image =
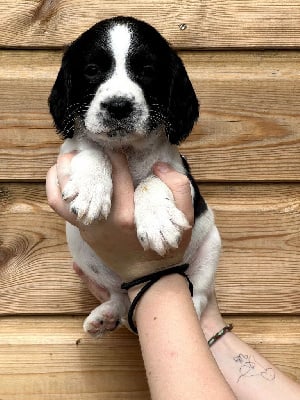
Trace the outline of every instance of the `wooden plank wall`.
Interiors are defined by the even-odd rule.
[[[143,365],[136,337],[122,329],[96,342],[83,335],[82,319],[97,303],[71,271],[71,262],[64,237],[64,224],[47,206],[44,187],[46,170],[54,163],[60,142],[53,128],[47,107],[47,98],[59,67],[63,47],[80,33],[98,20],[119,14],[136,16],[152,23],[180,51],[201,102],[201,118],[190,139],[180,148],[188,159],[204,194],[216,213],[216,219],[222,235],[224,248],[217,277],[217,292],[221,308],[227,319],[234,322],[236,332],[294,379],[300,381],[300,118],[300,0],[270,0],[263,2],[252,0],[136,0],[130,1],[98,0],[3,0],[0,4],[0,314],[0,399],[7,400],[149,399]]]

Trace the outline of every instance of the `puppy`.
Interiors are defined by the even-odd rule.
[[[178,171],[187,175],[190,180],[195,213],[195,221],[190,244],[186,251],[183,262],[190,265],[187,272],[194,286],[193,302],[199,316],[206,305],[207,297],[212,285],[218,261],[221,243],[212,212],[200,194],[186,161],[179,153],[176,146],[189,135],[199,114],[198,101],[181,59],[171,48],[165,39],[152,27],[144,22],[128,17],[117,17],[99,22],[83,34],[68,47],[63,57],[61,67],[49,98],[49,106],[56,128],[65,140],[61,148],[61,153],[77,151],[71,163],[70,179],[64,190],[63,197],[69,202],[71,210],[84,225],[108,216],[110,211],[112,191],[111,165],[104,149],[123,150],[126,154],[135,189],[135,221],[138,239],[145,250],[152,249],[162,256],[171,248],[177,247],[183,231],[189,225],[184,215],[176,208],[172,193],[166,185],[152,174],[152,165],[158,161],[167,162]],[[111,298],[94,309],[84,322],[84,330],[97,337],[115,328],[126,319],[129,303],[127,295],[120,287],[121,278],[111,271],[82,239],[77,228],[67,223],[66,227],[68,244],[74,260],[87,276],[108,290]]]

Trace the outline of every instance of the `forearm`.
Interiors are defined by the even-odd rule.
[[[252,348],[240,339],[233,333],[227,333],[211,347],[211,351],[222,373],[239,400],[264,400],[268,399],[277,400],[296,400],[300,398],[300,385],[290,379]],[[220,317],[214,321],[207,322],[202,325],[206,337],[209,338],[217,332],[224,324]]]
[[[145,293],[137,307],[135,315],[146,371],[153,400],[186,400],[200,399],[229,400],[235,398],[219,370],[212,356],[200,326],[185,279],[181,275],[174,274],[160,279]],[[135,296],[138,289],[133,289],[128,292],[131,298]]]

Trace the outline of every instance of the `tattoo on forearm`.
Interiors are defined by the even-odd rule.
[[[275,373],[272,367],[268,367],[266,368],[261,364],[256,361],[254,356],[243,354],[239,354],[233,358],[235,362],[240,365],[239,370],[239,377],[237,381],[238,382],[243,378],[248,378],[256,376],[259,376],[266,380],[271,381],[275,379]]]

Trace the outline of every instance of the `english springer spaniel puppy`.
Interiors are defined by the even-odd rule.
[[[176,208],[172,194],[168,187],[151,173],[153,164],[158,161],[167,162],[178,171],[187,175],[190,180],[195,213],[195,220],[191,240],[183,261],[190,264],[187,273],[194,286],[193,302],[199,316],[206,305],[207,297],[212,285],[218,261],[221,243],[218,231],[214,223],[213,213],[200,194],[186,161],[179,153],[176,146],[189,135],[199,114],[198,101],[181,59],[171,48],[165,39],[152,27],[146,23],[129,17],[117,17],[99,22],[83,34],[68,47],[63,57],[61,67],[49,98],[49,105],[57,130],[65,140],[61,148],[61,153],[77,151],[71,163],[70,179],[64,190],[63,197],[70,205],[70,209],[85,224],[107,217],[110,211],[112,191],[112,167],[104,149],[121,149],[126,153],[135,188],[135,221],[138,239],[145,250],[152,249],[162,256],[170,249],[177,246],[183,231],[189,225],[183,213]],[[129,302],[126,292],[122,291],[120,277],[111,271],[82,239],[77,228],[67,223],[67,241],[74,260],[86,275],[109,291],[111,298],[93,310],[84,323],[84,330],[97,337],[126,321]]]

